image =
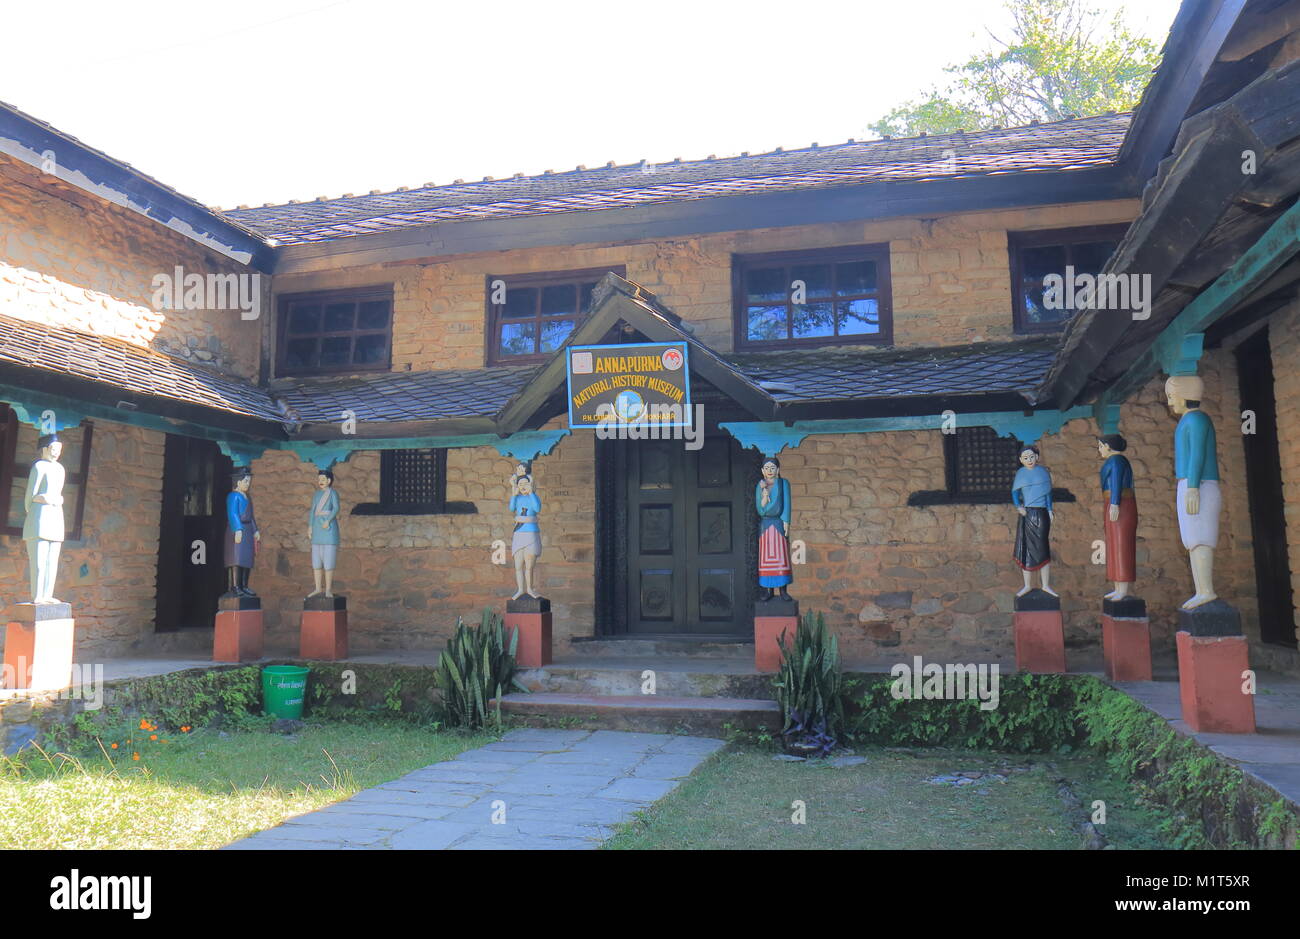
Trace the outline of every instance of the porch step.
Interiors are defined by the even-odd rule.
[[[602,695],[549,693],[517,694],[503,695],[501,703],[502,712],[539,724],[562,719],[565,725],[584,728],[666,733],[673,732],[700,735],[723,735],[725,724],[737,729],[753,730],[763,725],[773,732],[779,729],[780,714],[777,702],[768,700],[718,697],[667,697],[659,695]]]
[[[648,687],[660,698],[704,698],[773,699],[772,675],[757,672],[752,655],[736,658],[681,656],[632,656],[617,658],[595,657],[569,657],[545,667],[521,669],[517,677],[530,691],[574,695],[619,696],[646,697]]]

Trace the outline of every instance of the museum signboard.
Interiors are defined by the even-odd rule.
[[[607,430],[635,426],[686,427],[691,425],[690,387],[687,344],[683,342],[639,343],[569,347],[567,357],[570,429],[603,427]]]

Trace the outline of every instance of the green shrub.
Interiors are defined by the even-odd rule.
[[[484,609],[479,627],[467,627],[459,616],[455,631],[439,659],[438,683],[442,696],[442,705],[447,725],[478,730],[487,726],[490,713],[494,713],[497,727],[501,724],[500,701],[501,695],[513,689],[528,691],[515,677],[517,667],[515,657],[518,633],[513,631],[507,648],[504,627],[500,616],[489,609]],[[488,705],[495,699],[496,707],[492,710]]]
[[[787,648],[784,634],[777,639],[783,658],[773,684],[782,717],[782,732],[788,746],[803,750],[815,749],[827,753],[835,746],[844,728],[844,689],[836,636],[827,633],[822,614],[809,612],[798,625],[791,646]]]

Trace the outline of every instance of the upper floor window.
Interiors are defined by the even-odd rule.
[[[859,343],[889,344],[892,340],[892,325],[888,245],[875,245],[802,252],[735,256],[734,265],[735,348],[772,348]]]
[[[487,277],[487,360],[489,364],[524,364],[543,360],[560,348],[569,335],[588,314],[595,285],[609,271],[624,276],[623,267],[525,275],[491,276]]]
[[[1048,302],[1044,279],[1052,274],[1061,276],[1099,273],[1126,231],[1126,224],[1055,230],[1009,233],[1014,323],[1015,331],[1021,333],[1049,332],[1059,329],[1073,317],[1076,308],[1062,302]],[[1062,292],[1063,297],[1069,297],[1069,292]]]
[[[391,362],[392,309],[392,289],[388,286],[281,296],[279,300],[277,375],[388,370]]]
[[[40,435],[36,429],[19,421],[11,408],[0,404],[0,518],[4,519],[0,533],[21,537],[26,515],[24,501],[32,463],[38,458],[37,447]],[[58,437],[63,446],[59,461],[65,468],[65,481],[63,490],[66,537],[69,541],[81,541],[85,502],[86,482],[89,470],[93,425],[87,421],[78,427],[59,430]]]

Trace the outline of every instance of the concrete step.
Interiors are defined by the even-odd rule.
[[[650,656],[687,656],[693,658],[754,658],[753,637],[701,637],[683,638],[679,636],[648,636],[644,638],[610,639],[575,637],[568,641],[566,650],[561,642],[556,642],[556,652],[562,656],[624,658]]]
[[[615,696],[646,696],[648,687],[660,697],[773,699],[772,675],[756,672],[752,656],[724,659],[720,657],[657,656],[608,658],[600,657],[570,657],[545,667],[521,669],[518,676],[524,686],[535,692],[566,694]]]
[[[774,733],[779,730],[780,712],[776,702],[769,700],[717,697],[669,697],[658,695],[605,695],[546,693],[529,694],[517,693],[501,697],[502,712],[525,721],[541,725],[562,720],[566,726],[583,728],[719,736],[725,733],[724,724],[736,729],[754,730],[762,726]]]

